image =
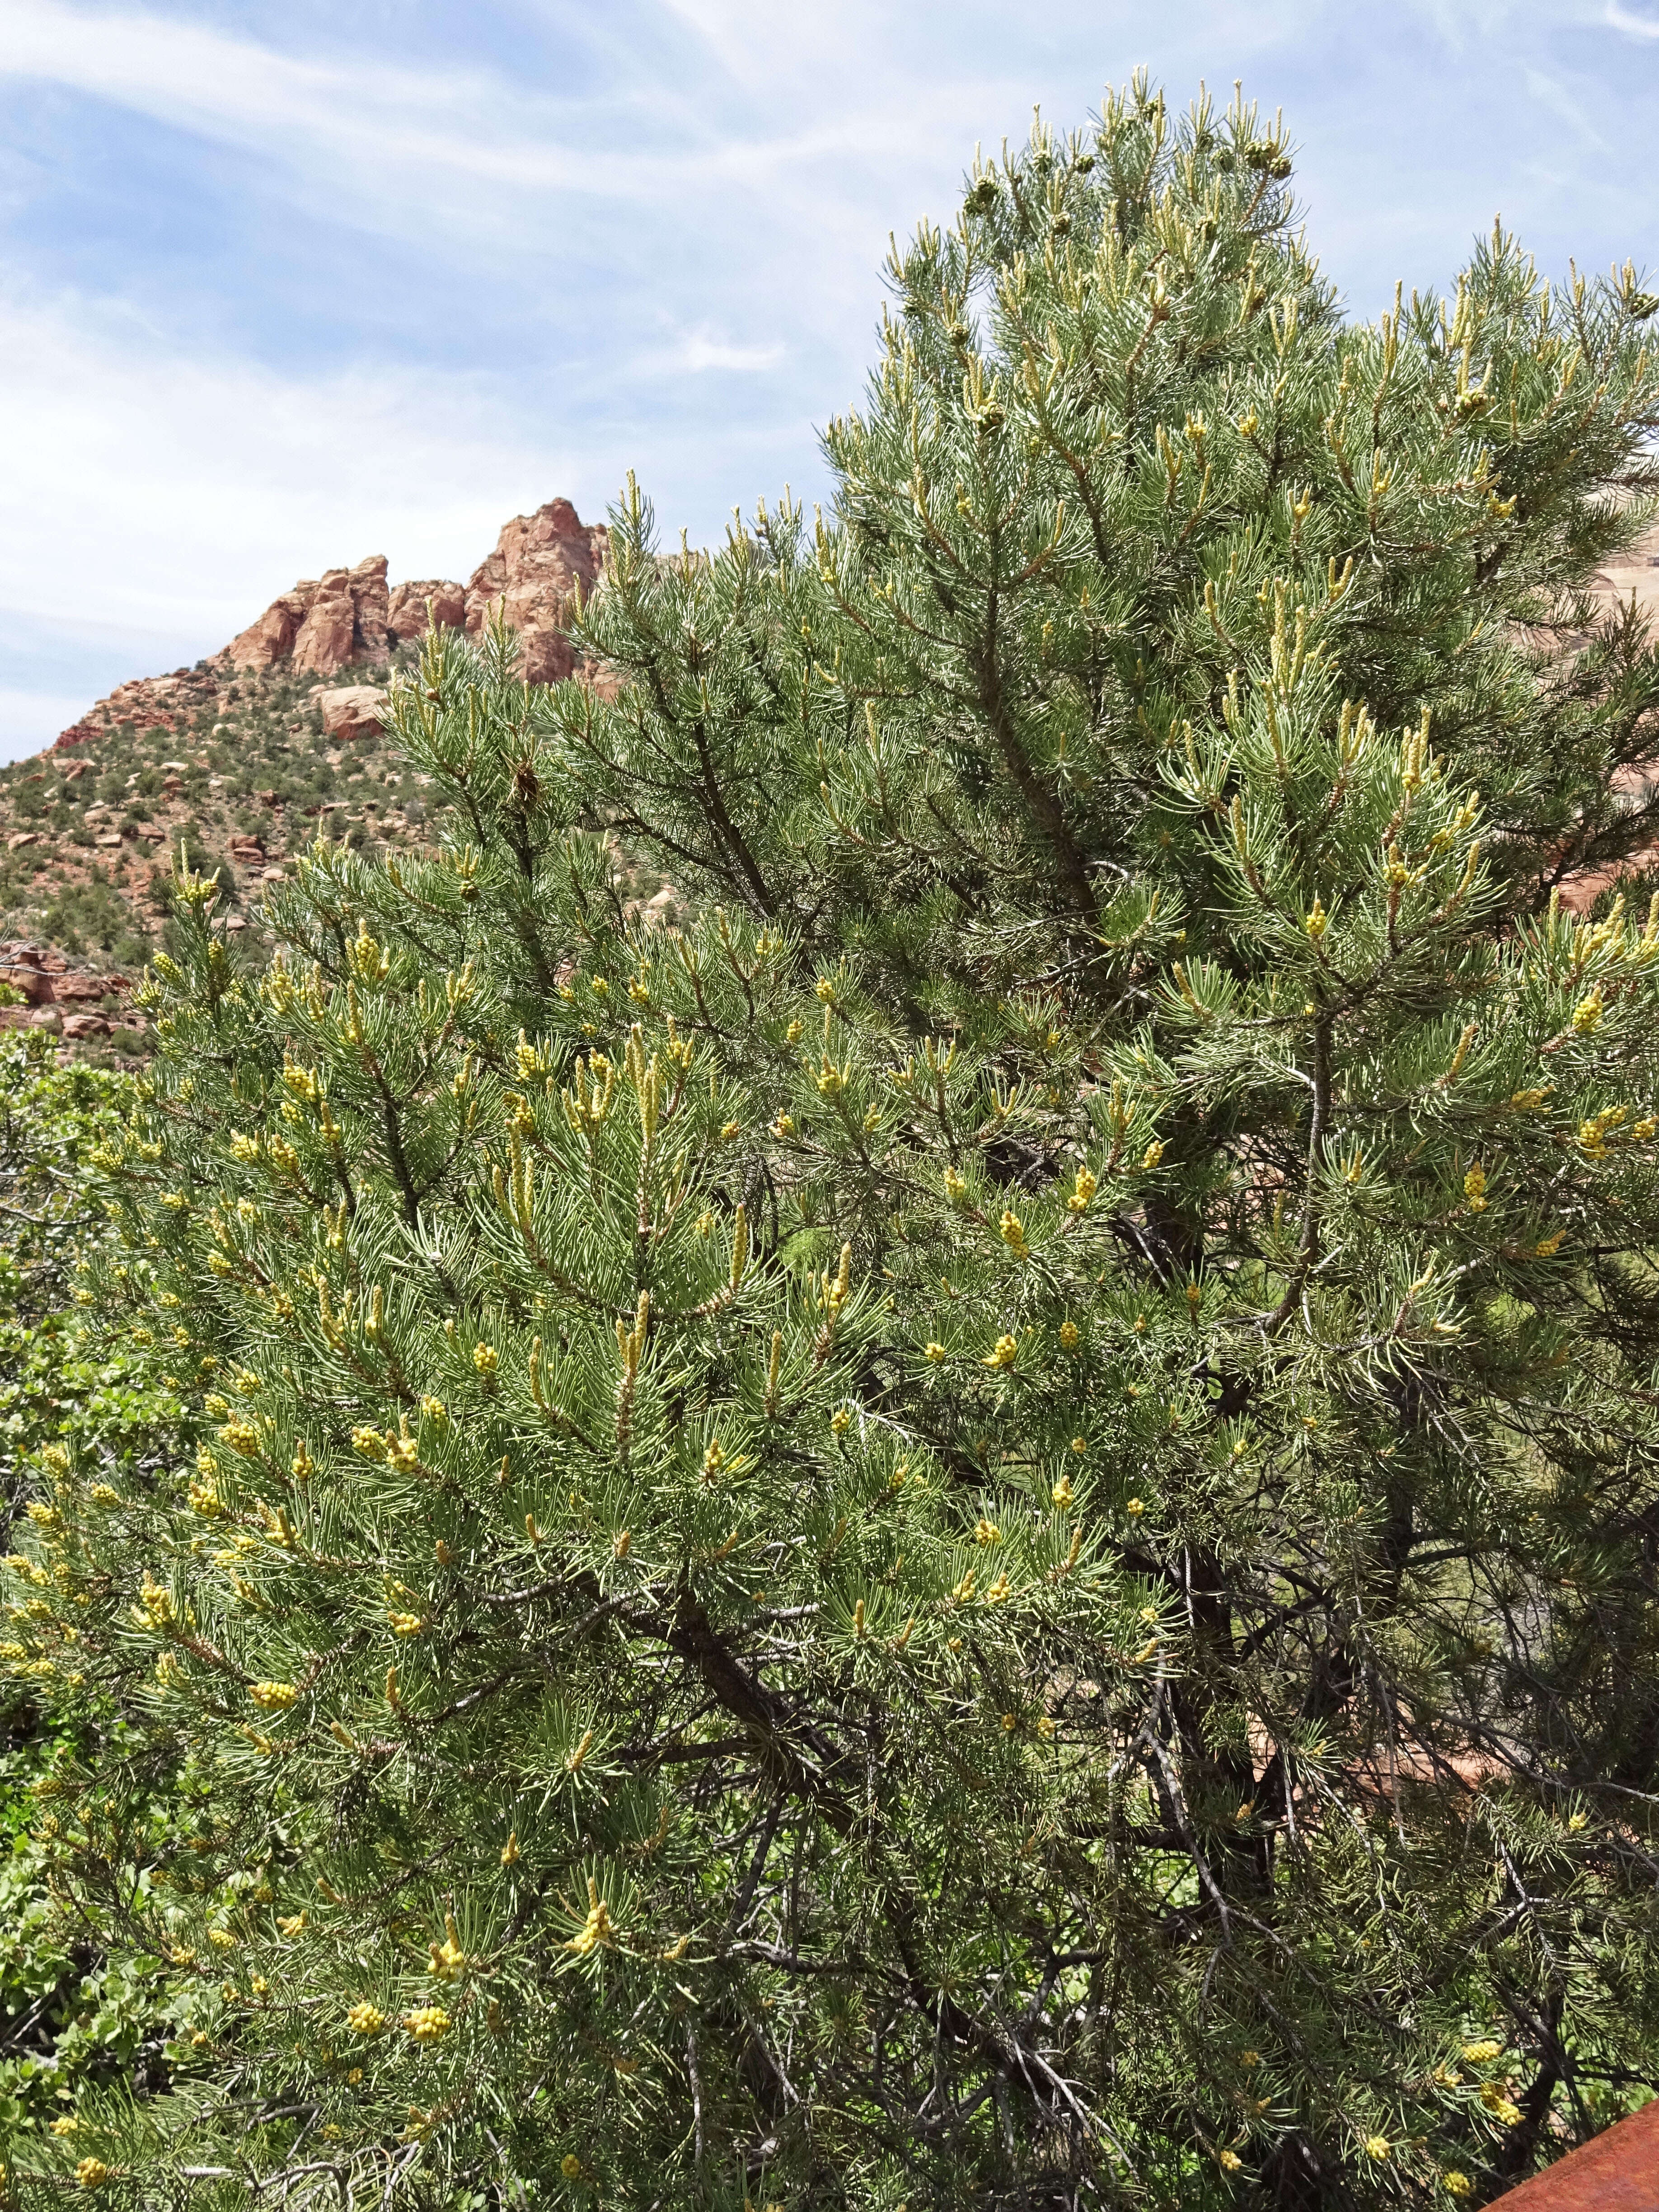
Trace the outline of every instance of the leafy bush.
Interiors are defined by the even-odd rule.
[[[507,635],[434,638],[395,699],[396,743],[454,809],[461,840],[433,861],[319,851],[277,898],[280,956],[256,984],[195,876],[148,999],[165,1047],[107,1172],[120,1237],[80,1294],[119,1344],[170,1337],[207,1445],[143,1479],[55,1455],[15,1577],[18,1651],[75,1719],[79,1672],[131,1717],[123,1753],[64,1762],[75,1814],[49,1842],[52,1881],[107,1935],[175,1967],[192,2020],[165,2097],[83,2100],[74,2138],[27,2148],[16,2187],[43,2200],[73,2168],[147,2205],[269,2190],[423,2204],[1332,2207],[1481,2197],[1655,2082],[1656,1420],[1659,911],[1577,925],[1552,886],[1653,840],[1655,805],[1623,799],[1658,748],[1655,657],[1631,623],[1593,627],[1589,579],[1644,523],[1659,386],[1635,274],[1553,293],[1500,233],[1439,302],[1348,324],[1294,229],[1285,143],[1243,105],[1176,121],[1137,83],[1086,143],[1043,131],[891,264],[896,309],[865,410],[831,425],[834,520],[765,508],[716,556],[662,556],[631,488],[576,644],[616,684],[526,694]],[[629,917],[610,836],[675,884],[697,916],[680,934]],[[191,1812],[188,1850],[138,1815],[166,1772]]]
[[[3,1515],[9,1525],[17,1510],[22,1470],[46,1443],[73,1443],[76,1450],[130,1469],[152,1442],[156,1426],[176,1413],[177,1400],[144,1379],[149,1355],[142,1343],[128,1343],[112,1367],[88,1340],[86,1316],[71,1309],[70,1292],[76,1265],[106,1229],[89,1186],[89,1153],[118,1139],[135,1094],[125,1078],[80,1065],[58,1066],[48,1036],[35,1030],[0,1039],[0,1446],[4,1456]]]
[[[9,1533],[27,1503],[23,1469],[43,1455],[72,1451],[81,1462],[134,1482],[154,1479],[159,1441],[175,1427],[178,1400],[149,1372],[149,1350],[138,1343],[100,1356],[68,1300],[74,1264],[105,1231],[87,1183],[89,1150],[118,1136],[132,1095],[128,1081],[80,1066],[58,1067],[41,1032],[9,1038],[0,1050],[0,1518]],[[53,1901],[49,1886],[60,1774],[117,1756],[128,1735],[118,1713],[82,1679],[65,1711],[44,1710],[41,1679],[14,1666],[0,1695],[0,2141],[14,2147],[45,2134],[88,2084],[154,2085],[165,2041],[171,1983],[149,1960],[106,1952],[96,1923]],[[163,1801],[150,1816],[164,1833],[173,1809]]]
[[[49,902],[41,923],[48,937],[76,957],[95,949],[137,967],[148,956],[148,941],[133,932],[130,912],[106,878],[94,871],[85,884],[61,886]]]

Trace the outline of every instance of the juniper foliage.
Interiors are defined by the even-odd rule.
[[[833,514],[764,507],[714,555],[664,556],[630,484],[605,585],[574,622],[597,681],[527,690],[506,635],[434,637],[394,701],[398,743],[455,804],[465,833],[438,859],[378,864],[321,846],[274,907],[283,948],[256,986],[187,877],[181,948],[149,993],[165,1044],[107,1177],[129,1249],[82,1293],[107,1328],[160,1331],[218,1439],[172,1479],[98,1491],[60,1454],[27,1553],[27,1649],[140,1719],[143,1749],[84,1771],[57,1844],[63,1892],[198,1977],[170,2099],[93,2107],[52,2156],[143,2203],[204,2200],[505,2204],[1328,2208],[1479,2200],[1656,2083],[1656,1600],[1659,923],[1612,899],[1580,921],[1554,895],[1653,842],[1659,667],[1634,617],[1598,617],[1589,580],[1645,522],[1659,387],[1635,272],[1552,289],[1499,229],[1441,301],[1350,319],[1296,230],[1286,140],[1244,104],[1176,117],[1139,80],[1079,137],[1044,128],[891,262],[892,311],[866,404],[830,428]],[[195,1808],[195,1849],[141,1865],[122,1810],[167,1775]],[[671,878],[694,915],[676,933],[623,910],[611,838]]]

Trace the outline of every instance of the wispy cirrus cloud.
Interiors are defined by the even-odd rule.
[[[685,76],[573,97],[522,85],[476,65],[420,68],[348,51],[314,59],[293,56],[241,33],[148,9],[82,8],[70,0],[9,0],[0,17],[0,76],[51,84],[237,149],[262,151],[295,179],[322,161],[330,175],[349,175],[364,198],[336,211],[344,221],[396,221],[406,228],[449,222],[488,234],[492,194],[565,197],[660,210],[665,193],[774,189],[781,179],[842,158],[924,156],[930,140],[956,147],[959,85],[894,92],[867,83],[858,102],[805,118],[792,106],[708,100],[708,82],[750,57],[726,91],[755,79],[751,37],[719,36]],[[799,40],[776,39],[773,46],[801,75]],[[523,202],[495,199],[497,220],[516,222]],[[694,10],[670,6],[664,13],[691,21]]]
[[[1553,114],[1597,154],[1607,157],[1613,152],[1604,134],[1597,126],[1587,101],[1581,96],[1576,96],[1567,83],[1549,70],[1529,65],[1523,71],[1523,82],[1533,100]]]
[[[665,181],[660,162],[623,160],[565,139],[570,105],[554,97],[526,97],[489,74],[465,67],[422,70],[361,53],[304,60],[232,30],[142,9],[88,10],[61,0],[10,0],[0,20],[0,74],[52,85],[224,145],[273,155],[280,168],[297,174],[320,157],[332,173],[347,173],[368,189],[368,202],[341,210],[349,220],[402,204],[424,221],[447,209],[461,216],[455,184],[532,192],[592,194],[642,201]],[[468,194],[465,217],[474,218],[482,203]]]
[[[580,457],[547,443],[532,449],[493,400],[488,376],[410,368],[392,376],[349,368],[314,376],[284,375],[244,359],[172,351],[132,317],[12,296],[0,298],[0,420],[29,424],[31,435],[11,444],[0,483],[0,605],[58,620],[97,605],[101,620],[139,633],[186,615],[192,628],[233,628],[302,571],[315,573],[319,550],[353,559],[371,550],[395,552],[404,573],[428,573],[483,556],[522,484],[536,471],[585,477],[589,500],[604,495]],[[216,513],[216,557],[208,563],[180,520]],[[54,559],[40,561],[31,519],[54,515]]]

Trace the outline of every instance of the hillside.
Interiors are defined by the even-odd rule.
[[[125,684],[92,707],[45,752],[0,769],[0,977],[14,1003],[0,1006],[0,1026],[40,1025],[117,1053],[141,1050],[143,1023],[126,1006],[131,984],[155,943],[164,918],[166,880],[181,848],[192,866],[219,869],[231,932],[259,931],[259,896],[320,833],[368,849],[416,843],[429,833],[422,778],[392,759],[376,716],[388,677],[414,659],[428,617],[477,633],[498,599],[520,638],[526,675],[551,682],[572,672],[562,617],[575,583],[590,587],[604,566],[605,531],[586,526],[562,499],[510,521],[466,582],[425,579],[391,586],[382,556],[297,583],[220,652],[191,667]]]

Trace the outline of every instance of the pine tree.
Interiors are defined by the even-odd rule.
[[[1442,300],[1349,318],[1294,228],[1287,139],[1243,103],[1177,118],[1138,79],[1083,137],[1043,127],[891,261],[893,308],[865,406],[830,427],[833,513],[763,506],[716,553],[664,553],[630,482],[604,586],[573,621],[595,680],[536,691],[516,680],[511,635],[435,636],[394,701],[398,744],[453,803],[459,831],[439,858],[378,863],[321,845],[276,903],[278,957],[256,979],[216,925],[212,881],[180,880],[180,945],[149,986],[164,1047],[107,1182],[127,1249],[82,1290],[89,1327],[152,1337],[207,1425],[197,1462],[151,1486],[58,1455],[15,1574],[27,1663],[125,1718],[56,1819],[58,1882],[100,1938],[159,1954],[198,1990],[170,2097],[96,2109],[16,2163],[171,2204],[186,2169],[212,2202],[283,2174],[293,2202],[796,2207],[1363,2206],[1481,2200],[1659,2080],[1656,1949],[1659,908],[1565,911],[1561,883],[1635,860],[1659,834],[1659,666],[1634,617],[1597,617],[1589,580],[1648,519],[1659,390],[1636,272],[1551,288],[1500,228]],[[691,917],[676,931],[629,912],[619,854],[672,879]],[[175,1789],[172,1848],[127,1814]]]

